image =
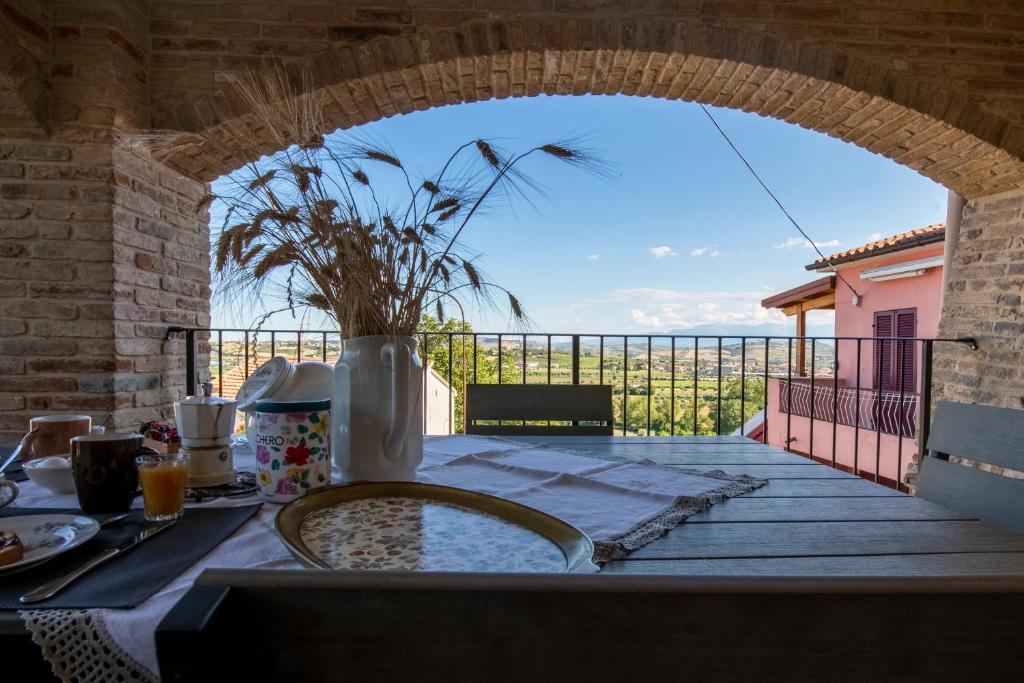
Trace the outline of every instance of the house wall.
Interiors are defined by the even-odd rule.
[[[426,372],[426,384],[424,433],[434,435],[446,435],[454,432],[454,393],[445,381],[428,365]]]
[[[943,248],[941,244],[900,252],[892,256],[858,262],[838,269],[843,278],[836,278],[835,333],[837,337],[874,337],[874,316],[876,312],[908,308],[917,308],[917,338],[931,338],[937,336],[941,310],[942,266],[930,269],[922,276],[877,282],[861,279],[860,271],[943,255]],[[855,387],[857,380],[857,341],[839,342],[839,377]],[[875,388],[873,367],[874,349],[870,342],[861,342],[860,375],[861,388]],[[852,303],[853,292],[845,282],[852,283],[863,299],[858,307]],[[919,346],[917,354],[917,378],[921,377],[921,354]]]
[[[901,483],[919,452],[915,439],[883,433],[837,424],[835,428],[835,463],[852,470],[855,464],[858,472],[863,476],[872,476],[877,470],[880,477],[896,482],[898,471]],[[820,420],[814,420],[813,445],[811,439],[811,422],[809,418],[795,415],[789,416],[780,410],[779,391],[785,380],[769,379],[766,424],[769,445],[785,449],[788,443],[791,450],[831,462],[833,450],[833,423]],[[830,384],[831,378],[823,379],[823,384]],[[902,452],[899,446],[902,439]]]

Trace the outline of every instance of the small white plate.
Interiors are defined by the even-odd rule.
[[[87,516],[62,514],[43,514],[39,515],[11,516],[0,518],[0,529],[13,532],[20,538],[25,550],[24,556],[20,561],[0,567],[0,576],[44,562],[62,553],[84,544],[98,533],[101,525],[95,520]]]

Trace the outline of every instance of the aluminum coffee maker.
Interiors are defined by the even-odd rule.
[[[232,455],[231,438],[235,425],[237,401],[212,395],[212,383],[202,383],[202,396],[191,396],[174,404],[175,416],[183,452],[187,452],[190,458],[187,485],[191,487],[210,487],[233,483],[236,478]]]

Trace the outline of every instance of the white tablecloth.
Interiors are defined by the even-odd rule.
[[[656,538],[688,516],[723,498],[744,493],[765,483],[745,477],[730,477],[717,473],[695,473],[644,464],[614,462],[565,451],[481,437],[427,437],[419,480],[480,491],[525,504],[570,522],[589,535],[598,549],[598,560],[609,558],[615,551],[629,551]],[[109,680],[112,663],[119,656],[126,664],[121,674],[132,673],[144,680],[156,680],[157,665],[153,633],[158,623],[205,568],[300,568],[275,534],[273,523],[279,506],[268,503],[248,522],[196,564],[134,610],[25,610],[21,614],[58,675],[67,680]],[[78,507],[75,495],[54,495],[30,482],[24,482],[15,507]],[[68,647],[75,647],[78,662],[99,665],[96,676],[82,676],[82,670],[60,669],[59,660],[68,661]],[[235,448],[235,467],[253,470],[255,464],[247,447]],[[214,500],[194,507],[250,505],[254,497]],[[104,646],[118,656],[103,655]]]

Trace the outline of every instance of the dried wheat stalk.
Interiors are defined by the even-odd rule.
[[[544,190],[522,173],[520,166],[529,157],[544,156],[605,175],[606,169],[588,153],[565,144],[547,144],[508,156],[483,139],[461,145],[431,178],[413,178],[396,154],[382,147],[361,142],[345,143],[325,141],[321,106],[307,76],[299,78],[279,68],[262,74],[249,73],[236,78],[233,85],[284,150],[229,176],[231,190],[219,197],[229,205],[227,219],[215,239],[214,260],[218,288],[227,295],[261,295],[272,288],[293,310],[304,307],[325,311],[338,325],[343,337],[414,334],[424,310],[444,318],[445,305],[468,296],[489,301],[495,292],[506,296],[514,321],[526,320],[517,297],[485,277],[472,257],[462,252],[460,241],[469,222],[495,192],[525,197],[531,190]],[[398,175],[408,192],[401,203],[386,202],[378,193],[365,166],[375,165]],[[301,92],[292,85],[301,80]]]

